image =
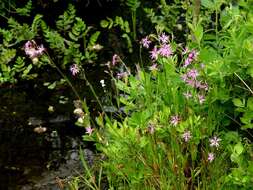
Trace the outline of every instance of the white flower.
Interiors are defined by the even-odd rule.
[[[211,162],[213,161],[215,157],[214,153],[208,153],[208,161]]]
[[[219,146],[219,142],[222,140],[216,136],[215,136],[208,141],[210,141],[210,145],[211,147],[215,147],[218,148]]]
[[[103,87],[107,86],[105,84],[105,81],[104,80],[100,80],[101,86]]]

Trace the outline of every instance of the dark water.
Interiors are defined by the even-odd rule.
[[[57,185],[57,179],[67,179],[72,176],[83,170],[79,156],[80,147],[85,150],[84,153],[87,161],[91,161],[93,156],[92,147],[86,144],[82,141],[82,136],[86,131],[74,125],[76,119],[73,115],[73,100],[76,99],[68,87],[64,87],[51,91],[43,87],[43,81],[53,81],[52,75],[47,73],[40,73],[41,76],[36,81],[26,82],[15,85],[4,85],[0,86],[0,190],[49,190],[60,189]],[[89,25],[99,26],[99,21],[107,17],[114,17],[119,9],[119,0],[59,0],[54,2],[46,0],[39,0],[34,4],[35,8],[34,14],[39,13],[43,14],[46,22],[50,25],[55,25],[55,21],[58,17],[67,7],[68,3],[74,3],[77,8],[77,12],[86,22]],[[94,67],[85,68],[90,81],[101,100],[105,106],[107,100],[104,89],[102,89],[99,81],[108,78],[100,65],[104,65],[111,58],[118,46],[113,48],[104,49],[105,54],[98,55],[105,61],[99,60],[100,64]],[[92,114],[97,115],[98,109],[93,96],[85,84],[85,81],[76,81],[76,87],[81,96],[86,98]],[[104,47],[108,47],[111,42],[106,36],[101,35]],[[53,112],[48,111],[49,106],[54,108]],[[106,81],[107,85],[109,86],[110,81]],[[26,21],[29,22],[31,17]]]
[[[74,126],[75,119],[72,115],[73,107],[71,101],[62,104],[58,103],[60,99],[59,92],[51,92],[40,90],[40,92],[37,88],[26,86],[18,86],[14,88],[9,87],[1,88],[0,93],[0,190],[29,189],[30,186],[33,189],[51,189],[49,183],[54,183],[57,176],[62,178],[74,175],[74,171],[66,167],[70,167],[73,169],[80,170],[79,147],[86,148],[81,139],[82,134],[84,134],[84,130]],[[54,112],[48,112],[48,106],[54,106]],[[44,132],[38,131],[39,127],[47,130]],[[36,184],[41,186],[34,187]],[[40,184],[42,180],[44,184]]]

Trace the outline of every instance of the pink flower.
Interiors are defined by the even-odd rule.
[[[120,72],[122,73],[117,73],[117,77],[118,79],[125,78],[128,76],[128,72]]]
[[[45,50],[44,46],[43,45],[37,46],[36,42],[33,40],[29,41],[27,41],[24,46],[24,48],[26,55],[27,55],[32,59],[37,57],[41,55],[42,55]]]
[[[185,142],[187,142],[192,138],[191,133],[190,131],[185,131],[182,136],[182,138],[183,138]]]
[[[204,83],[200,83],[200,85],[198,87],[201,89],[205,89],[203,90],[208,91],[208,85],[205,81]]]
[[[78,65],[76,64],[74,64],[70,66],[70,70],[73,76],[74,76],[78,73],[79,73],[80,70]]]
[[[191,79],[196,79],[199,74],[197,70],[195,69],[190,69],[192,70],[188,71],[187,76],[193,78]]]
[[[186,82],[188,85],[193,87],[194,89],[196,82],[194,79],[187,79]]]
[[[183,74],[181,77],[182,80],[186,82],[188,78],[187,74]]]
[[[219,142],[222,140],[216,136],[212,137],[214,138],[209,139],[210,145],[211,147],[215,147],[218,148],[219,146]]]
[[[89,127],[84,128],[86,129],[86,134],[91,135],[94,130],[94,129],[89,126]]]
[[[149,37],[146,37],[142,39],[140,43],[141,43],[143,47],[148,48],[149,48],[149,47],[151,43],[151,41],[147,38]]]
[[[214,159],[215,157],[214,153],[208,153],[208,161],[211,163]]]
[[[188,58],[189,58],[193,60],[196,60],[197,58],[198,52],[195,50],[193,50],[189,53]]]
[[[159,37],[159,41],[163,42],[162,43],[162,44],[166,44],[168,42],[169,38],[165,33],[162,33]]]
[[[188,99],[192,97],[192,94],[188,92],[182,94],[184,95],[186,99]]]
[[[177,115],[173,116],[172,115],[170,122],[173,126],[179,125],[178,124],[180,120],[180,117]]]
[[[164,57],[168,57],[172,55],[172,50],[170,45],[168,44],[164,44],[160,47],[159,52],[159,54]]]
[[[191,64],[192,60],[193,59],[188,58],[187,57],[183,66],[184,67],[186,67]]]
[[[114,54],[112,58],[112,65],[115,66],[120,60],[119,56],[116,54]]]
[[[151,59],[156,60],[158,59],[159,50],[158,52],[156,45],[150,53],[151,53]]]
[[[196,50],[192,50],[189,54],[185,61],[184,65],[182,66],[185,67],[186,67],[192,63],[192,61],[196,60],[197,58],[198,53],[197,52]],[[188,52],[188,48],[187,50],[183,50],[185,51],[181,54],[186,54]]]
[[[201,104],[205,101],[205,97],[202,95],[198,95],[199,103]]]
[[[183,50],[182,55],[184,55],[188,53],[189,52],[189,48],[187,47],[186,46]]]
[[[200,88],[201,86],[201,81],[196,81],[195,84],[196,88]]]
[[[152,134],[155,132],[155,128],[154,125],[150,124],[148,127],[148,131],[151,135]]]
[[[158,70],[157,65],[158,64],[153,64],[150,68],[149,66],[149,70],[152,71],[157,71]]]

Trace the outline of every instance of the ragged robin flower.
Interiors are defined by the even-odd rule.
[[[141,43],[143,47],[148,48],[149,48],[149,47],[151,43],[151,41],[147,38],[149,37],[146,37],[142,39],[140,43]]]
[[[33,63],[39,62],[38,61],[38,57],[43,54],[43,53],[45,50],[44,46],[41,44],[39,47],[34,40],[30,40],[32,41],[27,41],[24,46],[24,50],[26,54],[27,55],[28,55],[31,60],[32,58]]]
[[[177,115],[175,115],[171,117],[170,123],[174,126],[178,125],[179,121],[180,121],[180,117]]]
[[[76,64],[74,64],[70,66],[70,70],[73,76],[74,76],[80,72],[79,66]]]

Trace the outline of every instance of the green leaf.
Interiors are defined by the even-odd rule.
[[[252,112],[253,110],[253,97],[250,97],[247,102],[247,106]]]
[[[33,67],[32,63],[31,65],[30,63],[24,71],[23,70],[22,78],[26,78],[28,74]]]
[[[101,20],[100,22],[100,26],[103,28],[107,28],[109,24],[110,23],[106,20]]]
[[[48,85],[48,89],[54,89],[56,86],[56,82],[51,83],[53,84]]]
[[[205,7],[206,8],[213,10],[215,9],[215,3],[211,0],[201,0],[201,5]]]
[[[31,30],[33,33],[37,33],[38,27],[39,27],[42,20],[43,16],[39,14],[37,14],[34,18],[33,22],[31,26]]]
[[[71,40],[76,41],[78,41],[78,39],[75,35],[74,36],[72,32],[69,32],[68,34]]]
[[[235,106],[243,108],[244,106],[245,108],[245,102],[244,98],[243,101],[238,98],[235,98],[232,100]]]
[[[95,45],[98,38],[100,34],[100,32],[99,31],[95,32],[95,33],[91,35],[89,42],[88,47],[91,47]]]
[[[241,142],[238,142],[234,147],[234,153],[238,155],[242,154],[244,150],[244,148]]]
[[[30,14],[32,7],[32,0],[29,0],[26,5],[22,8],[16,8],[16,11],[19,15],[24,16],[30,16]]]

